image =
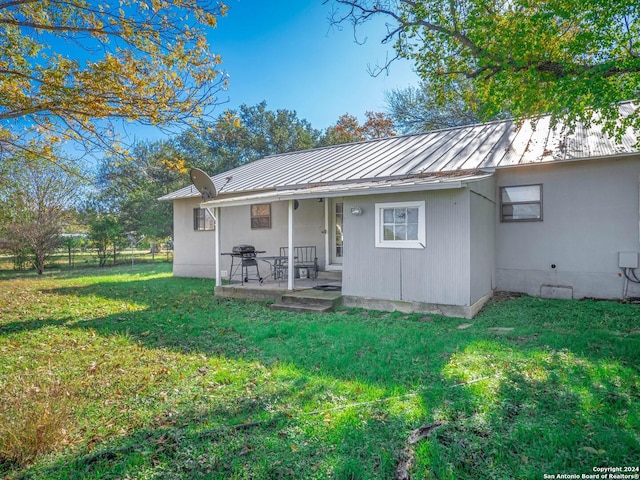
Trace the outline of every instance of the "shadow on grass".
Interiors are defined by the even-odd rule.
[[[608,466],[633,462],[640,454],[640,445],[636,433],[640,413],[636,399],[640,391],[637,379],[637,369],[624,367],[614,360],[589,361],[570,352],[528,347],[515,350],[497,341],[472,343],[452,357],[443,372],[445,376],[490,375],[485,382],[465,386],[463,390],[452,389],[443,401],[439,415],[449,421],[418,453],[416,470],[428,477],[427,472],[432,472],[435,478],[478,478],[478,472],[491,472],[492,478],[538,478],[543,472],[562,472],[591,473],[594,466]]]
[[[243,429],[227,428],[231,420],[265,419],[265,404],[240,397],[235,407],[202,405],[179,412],[172,411],[130,435],[98,444],[98,449],[72,458],[66,457],[48,469],[33,471],[42,478],[65,478],[83,472],[94,478],[113,478],[128,475],[206,478],[391,478],[410,430],[437,419],[448,421],[433,437],[418,444],[413,478],[538,478],[545,472],[588,472],[591,467],[631,464],[640,454],[636,432],[640,425],[639,394],[640,338],[628,333],[638,327],[639,307],[601,302],[563,302],[524,298],[489,306],[468,328],[458,329],[463,320],[392,313],[346,310],[326,315],[293,314],[270,311],[264,304],[218,299],[208,294],[212,281],[165,278],[152,278],[49,290],[58,295],[108,299],[145,305],[145,309],[66,323],[69,328],[88,329],[105,336],[122,334],[150,349],[166,349],[272,366],[294,364],[302,377],[279,392],[285,402],[305,387],[305,377],[329,377],[344,384],[357,383],[379,387],[384,396],[398,396],[397,400],[353,407],[333,416],[276,413],[265,422]],[[420,406],[408,403],[402,396],[416,391]],[[306,393],[311,400],[323,394],[318,384]],[[453,386],[473,379],[485,379],[462,386]]]
[[[224,406],[202,399],[194,400],[194,406],[179,412],[170,407],[146,426],[126,436],[99,443],[94,450],[62,458],[49,467],[37,468],[22,478],[69,478],[80,472],[87,478],[159,477],[166,478],[328,478],[345,479],[393,478],[411,430],[435,420],[446,422],[431,437],[417,444],[411,478],[473,479],[482,478],[538,478],[542,472],[587,472],[593,466],[631,465],[640,453],[636,432],[638,411],[635,399],[640,392],[625,368],[601,362],[592,363],[569,353],[526,348],[517,353],[499,342],[472,342],[451,357],[440,373],[443,384],[424,387],[416,397],[400,396],[380,402],[353,403],[338,411],[328,408],[309,413],[292,410],[270,411],[264,407],[268,400],[258,392]],[[286,404],[295,393],[295,389],[283,387],[268,394]],[[472,374],[486,376],[484,381],[462,385],[452,383]]]
[[[3,323],[0,323],[0,336],[19,333],[25,331],[33,331],[52,326],[58,326],[63,325],[73,320],[72,316],[63,318],[49,319],[31,319],[23,321]]]
[[[15,478],[33,478],[64,479],[73,477],[80,471],[85,478],[121,478],[125,477],[198,478],[226,479],[231,478],[274,479],[324,478],[349,479],[393,478],[398,445],[402,445],[407,423],[403,416],[381,412],[378,419],[373,418],[364,423],[356,414],[336,419],[329,426],[322,415],[309,415],[298,417],[282,414],[276,414],[262,422],[239,424],[227,421],[237,415],[236,409],[203,407],[178,414],[170,412],[157,418],[154,424],[126,436],[102,443],[93,450],[79,453],[72,458],[66,457],[49,466],[33,470]],[[260,413],[248,409],[243,412],[247,415]]]
[[[456,328],[463,320],[434,316],[426,323],[422,314],[411,315],[350,309],[322,315],[275,312],[268,309],[264,303],[217,298],[213,294],[214,281],[210,280],[166,277],[97,283],[92,285],[46,290],[51,294],[128,301],[144,306],[144,310],[117,313],[103,317],[68,323],[69,327],[92,329],[104,335],[127,334],[150,348],[166,348],[176,351],[259,361],[268,365],[277,362],[288,362],[313,372],[322,372],[342,379],[366,381],[389,387],[410,386],[434,380],[452,355],[470,343],[480,340],[495,340],[508,348],[526,352],[535,349],[566,350],[592,361],[615,359],[623,365],[636,366],[640,364],[640,336],[627,337],[627,333],[640,326],[640,306],[607,302],[575,302],[542,300],[529,297],[492,304],[475,319],[471,328],[461,330]],[[24,328],[17,324],[10,325],[14,331],[40,327],[57,319],[46,321],[27,321]],[[505,333],[493,331],[494,326],[514,329]]]

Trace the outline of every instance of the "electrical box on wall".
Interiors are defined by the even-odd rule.
[[[638,268],[639,260],[639,252],[619,252],[619,268]]]

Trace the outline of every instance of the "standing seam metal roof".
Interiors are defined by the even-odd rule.
[[[212,177],[217,189],[229,194],[302,187],[312,185],[365,181],[491,168],[497,168],[546,162],[553,162],[638,153],[636,136],[630,128],[618,143],[607,137],[598,124],[587,127],[578,124],[571,134],[560,125],[552,126],[548,115],[534,121],[526,120],[520,123],[509,120],[439,130],[425,133],[393,137],[280,154],[263,158]],[[161,197],[161,201],[200,196],[195,188],[189,186]],[[631,101],[620,104],[621,114],[628,115],[637,108]]]

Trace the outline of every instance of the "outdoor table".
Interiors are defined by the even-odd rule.
[[[288,256],[277,255],[275,256],[266,256],[256,257],[257,259],[269,264],[270,268],[270,274],[265,277],[263,277],[262,281],[268,278],[271,278],[279,281],[281,278],[281,273],[288,260]]]

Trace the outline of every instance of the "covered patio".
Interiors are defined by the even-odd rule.
[[[328,311],[341,303],[341,272],[320,272],[317,278],[303,278],[295,279],[295,289],[289,289],[287,284],[273,279],[267,279],[262,282],[258,281],[224,283],[215,287],[216,296],[221,297],[274,302],[272,309],[313,312]]]

